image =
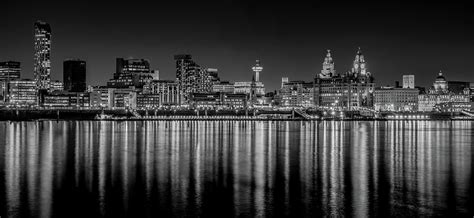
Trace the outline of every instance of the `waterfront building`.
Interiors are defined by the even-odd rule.
[[[175,55],[174,57],[176,64],[176,79],[186,102],[189,102],[192,93],[207,93],[212,92],[213,83],[214,84],[218,83],[220,80],[218,76],[218,70],[213,68],[209,68],[205,69],[203,68],[192,60],[192,56],[188,54],[182,54],[180,55]]]
[[[442,73],[440,72],[437,77],[433,85],[426,94],[420,94],[418,97],[418,110],[421,111],[440,111],[440,110],[452,112],[458,112],[464,108],[465,103],[470,101],[469,89],[463,89],[463,92],[459,93],[454,92],[449,89],[448,83]]]
[[[97,97],[94,97],[94,101],[92,105],[93,107],[97,107],[98,105],[102,108],[113,109],[123,109],[131,107],[132,99],[130,98],[134,96],[130,93],[134,93],[138,91],[134,87],[128,88],[120,88],[100,87],[93,87],[91,92],[95,92],[94,95],[96,96],[100,96],[100,103],[97,99]]]
[[[62,91],[64,90],[64,86],[63,82],[62,82],[58,80],[53,80],[55,81],[50,81],[50,92],[58,91]]]
[[[64,89],[65,91],[74,92],[84,92],[86,89],[86,62],[82,60],[76,59],[68,59],[70,60],[65,60],[63,63],[63,77]]]
[[[234,93],[241,94],[246,94],[250,95],[253,87],[255,90],[256,95],[265,95],[265,88],[263,83],[261,82],[243,81],[245,82],[235,82],[234,85]]]
[[[259,104],[263,104],[264,102],[265,88],[263,83],[259,79],[259,74],[263,71],[263,67],[260,65],[260,61],[256,59],[256,64],[252,67],[251,68],[254,74],[251,81],[247,81],[237,82],[234,83],[234,93],[239,94],[247,94],[249,97],[249,104],[254,105]]]
[[[153,80],[153,74],[150,70],[150,65],[148,60],[144,59],[132,59],[116,58],[116,71],[114,74],[113,79],[107,82],[107,86],[111,88],[128,88],[132,86],[139,88],[141,88],[147,83]]]
[[[290,81],[292,82],[287,82],[283,84],[276,97],[277,103],[279,106],[286,107],[305,107],[305,108],[314,106],[314,87],[312,82],[296,81]]]
[[[8,100],[10,105],[17,106],[17,107],[30,106],[36,106],[38,98],[37,97],[37,82],[33,80],[27,79],[24,79],[20,80],[10,81],[8,85],[8,90],[9,96]]]
[[[246,108],[248,101],[248,95],[244,94],[219,93],[218,93],[192,93],[191,100],[193,107],[198,108],[214,108],[212,109],[221,108],[233,108],[231,109],[240,108]]]
[[[236,92],[235,91],[235,86],[233,82],[225,81],[220,81],[220,82],[213,84],[212,88],[212,92],[232,93]]]
[[[20,80],[21,69],[21,65],[20,62],[11,61],[7,61],[5,62],[0,62],[0,101],[8,101],[8,85],[10,81]]]
[[[166,80],[155,80],[147,84],[143,88],[143,95],[155,95],[159,97],[157,106],[182,105],[183,100],[183,96],[180,87],[176,81]],[[155,100],[152,101],[155,102]]]
[[[414,89],[415,87],[415,76],[413,75],[403,75],[403,88],[408,89]],[[399,87],[394,87],[397,88]]]
[[[314,105],[319,108],[340,108],[346,110],[359,110],[362,108],[373,108],[374,79],[370,72],[368,72],[364,56],[359,47],[353,65],[352,70],[344,74],[336,74],[329,77],[326,75],[318,74],[315,79],[314,88]]]
[[[414,88],[407,88],[385,87],[380,87],[375,89],[374,94],[374,109],[378,111],[418,111],[418,100],[419,90]]]
[[[51,63],[51,28],[49,24],[45,22],[41,21],[34,22],[34,48],[35,52],[34,57],[34,77],[37,84],[37,90],[48,90],[50,85]]]
[[[78,92],[53,91],[55,92],[48,93],[44,95],[44,99],[43,106],[47,108],[60,108],[65,109],[63,108],[74,109],[86,109],[90,107],[90,93]]]

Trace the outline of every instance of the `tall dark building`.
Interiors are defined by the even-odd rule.
[[[86,89],[86,62],[82,60],[77,59],[75,60],[67,60],[63,62],[63,79],[64,89],[65,91],[76,92],[84,92]]]
[[[37,21],[34,25],[34,48],[35,52],[34,57],[34,77],[37,84],[38,89],[43,90],[49,89],[50,82],[51,66],[51,28],[49,24],[41,21]]]
[[[153,80],[153,74],[150,68],[150,64],[148,60],[144,59],[130,59],[116,58],[116,71],[113,78],[107,83],[109,87],[120,88],[127,88],[131,86],[134,86],[139,88]]]

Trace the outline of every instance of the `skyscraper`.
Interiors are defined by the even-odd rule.
[[[82,60],[77,59],[75,60],[67,60],[63,62],[63,79],[64,89],[65,91],[76,92],[84,92],[86,89],[86,62]]]
[[[49,24],[45,22],[41,21],[34,22],[34,47],[35,51],[34,58],[34,76],[37,86],[37,88],[41,90],[45,90],[49,89],[50,78],[51,70],[51,28]]]

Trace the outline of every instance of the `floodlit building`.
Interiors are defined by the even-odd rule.
[[[90,95],[89,93],[79,92],[72,92],[57,91],[49,93],[48,93],[44,95],[44,99],[43,106],[47,108],[59,108],[80,109],[85,109],[90,107]]]
[[[10,61],[6,61],[8,62],[0,62],[0,101],[8,101],[8,85],[10,81],[20,80],[21,69],[21,65],[20,62]]]
[[[176,79],[185,99],[185,101],[189,101],[191,93],[208,93],[212,91],[213,84],[219,83],[218,71],[217,69],[211,68],[204,69],[193,61],[191,55],[187,54],[183,54],[179,55],[175,55],[174,58],[176,62]]]
[[[223,81],[221,81],[218,83],[213,84],[212,88],[212,92],[232,93],[236,92],[235,91],[235,86],[233,82]]]
[[[433,85],[426,94],[422,94],[418,96],[418,111],[437,111],[454,112],[458,112],[465,108],[466,102],[470,101],[469,89],[466,87],[462,93],[456,93],[449,90],[448,82],[440,71]]]
[[[192,93],[191,101],[193,106],[197,108],[221,108],[219,107],[228,108],[243,108],[247,106],[248,99],[248,95],[244,94],[217,93]]]
[[[333,60],[328,58],[330,54],[327,55],[323,64],[323,71],[316,76],[314,86],[314,106],[321,108],[340,108],[346,110],[358,110],[361,108],[373,108],[374,79],[369,71],[368,73],[366,62],[364,56],[359,47],[351,71],[344,74],[334,74],[333,65],[334,64]]]
[[[51,28],[49,24],[45,22],[41,21],[37,21],[34,25],[34,48],[35,52],[34,57],[34,77],[37,84],[37,88],[40,90],[48,90],[50,85],[51,63]]]
[[[64,90],[64,86],[63,82],[62,82],[58,80],[53,80],[55,81],[50,81],[50,92],[58,91],[62,91]]]
[[[412,88],[405,88],[385,87],[375,88],[374,97],[374,109],[378,111],[418,111],[418,100],[419,90]]]
[[[408,89],[414,89],[415,87],[415,76],[413,75],[403,75],[403,88]]]
[[[290,82],[286,82],[283,84],[276,97],[277,103],[279,106],[290,107],[314,107],[314,90],[313,92],[314,87],[312,82],[297,81],[292,81]]]
[[[24,106],[36,106],[38,98],[37,93],[37,82],[33,80],[27,79],[21,79],[23,80],[10,81],[8,86],[9,90],[9,104],[12,105],[21,107]]]
[[[176,81],[166,80],[155,80],[144,86],[143,91],[143,95],[150,95],[156,96],[152,98],[158,97],[158,100],[153,99],[152,103],[153,102],[157,102],[157,106],[182,105],[181,104],[183,101],[183,96],[180,87]]]

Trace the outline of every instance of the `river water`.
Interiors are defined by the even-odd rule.
[[[0,217],[94,217],[209,216],[230,217],[240,216],[297,217],[334,216],[457,216],[472,217],[474,208],[473,187],[474,122],[464,121],[325,121],[321,122],[271,121],[38,121],[34,122],[0,122]]]

